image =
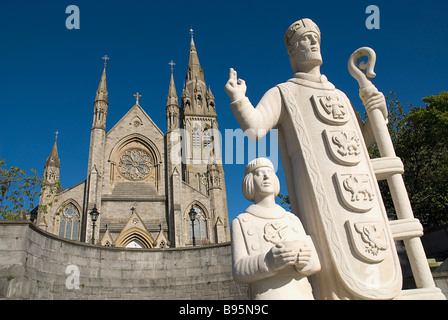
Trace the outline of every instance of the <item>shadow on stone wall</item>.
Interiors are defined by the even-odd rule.
[[[63,239],[48,233],[25,221],[0,221],[0,299],[121,299],[130,300],[137,299],[170,300],[208,300],[247,299],[247,288],[233,281],[230,243],[197,248],[155,249],[128,249],[96,246]]]

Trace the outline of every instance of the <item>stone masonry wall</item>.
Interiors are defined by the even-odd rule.
[[[145,299],[172,300],[191,299],[195,300],[216,299],[246,299],[247,288],[233,281],[231,271],[231,251],[229,243],[207,247],[157,250],[127,249],[95,246],[62,239],[43,231],[27,221],[0,221],[0,299]]]

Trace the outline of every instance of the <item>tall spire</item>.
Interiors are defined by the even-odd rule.
[[[188,68],[187,79],[185,80],[189,81],[198,79],[204,81],[204,77],[202,68],[200,65],[198,56],[193,37],[193,30],[191,27],[190,31],[191,39],[190,46],[189,59]]]
[[[207,86],[205,82],[203,69],[199,62],[198,55],[193,36],[193,29],[190,29],[191,40],[190,44],[189,59],[186,77],[181,100],[181,104],[183,115],[200,115],[217,116],[213,105],[215,105],[214,98],[210,90],[207,90]]]

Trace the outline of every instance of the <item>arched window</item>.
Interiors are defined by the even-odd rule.
[[[73,240],[78,240],[80,220],[80,214],[78,209],[73,203],[69,203],[62,209],[59,225],[59,236],[65,238]]]
[[[195,126],[193,129],[193,147],[200,147],[201,145],[200,139],[200,135],[199,131],[200,131],[199,127]]]
[[[209,128],[207,128],[203,133],[203,139],[204,147],[208,147],[211,148],[212,146],[212,144],[213,138],[211,134],[212,134],[212,130]]]
[[[206,240],[207,238],[207,231],[205,215],[203,211],[199,206],[195,205],[192,207],[195,209],[196,213],[196,218],[193,224],[194,224],[194,233],[196,240]],[[187,220],[189,221],[189,239],[193,239],[192,225],[191,220]]]

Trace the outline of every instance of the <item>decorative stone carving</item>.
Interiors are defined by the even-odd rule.
[[[340,125],[344,124],[348,121],[346,108],[344,104],[337,95],[332,94],[327,96],[312,96],[311,98],[315,109],[318,114],[322,120],[326,122],[331,124]]]
[[[252,161],[247,165],[243,182],[243,194],[250,201],[256,202],[249,207],[232,222],[232,244],[233,274],[235,281],[249,284],[250,299],[313,299],[312,289],[306,277],[320,271],[320,263],[312,239],[306,234],[300,221],[294,214],[287,212],[281,207],[275,204],[275,198],[279,191],[280,186],[272,164],[268,159],[259,158]]]
[[[356,253],[362,258],[369,262],[379,262],[384,260],[388,247],[386,239],[384,224],[380,221],[375,221],[352,223],[354,222],[347,221],[347,223]]]
[[[325,130],[324,135],[326,139],[328,147],[333,158],[336,162],[346,165],[355,165],[359,163],[361,159],[361,146],[360,139],[354,131],[331,131]]]
[[[337,172],[336,177],[338,184],[339,189],[343,202],[351,209],[358,212],[366,212],[370,210],[373,206],[373,200],[375,195],[373,189],[371,180],[368,174],[338,174]]]

